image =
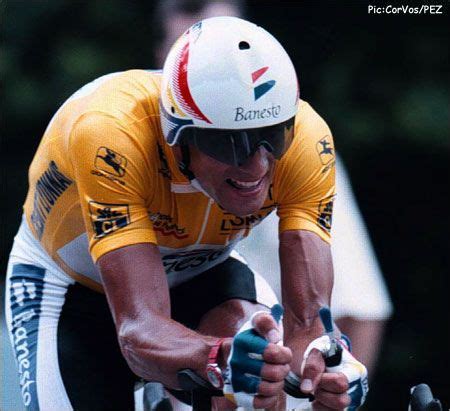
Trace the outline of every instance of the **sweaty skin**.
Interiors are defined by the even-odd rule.
[[[236,334],[245,321],[256,311],[265,310],[267,311],[267,307],[242,300],[234,299],[225,302],[214,308],[204,315],[197,330],[202,334],[223,337]],[[285,398],[283,394],[284,378],[289,371],[290,367],[286,363],[283,368],[269,363],[269,358],[270,352],[275,346],[271,344],[271,348],[264,353],[267,360],[261,371],[262,381],[259,388],[261,395],[257,396],[255,404],[255,408],[261,408],[277,410],[285,409]],[[273,319],[269,316],[261,317],[257,316],[258,328],[261,335],[267,335],[273,328]],[[222,410],[228,410],[235,407],[223,397],[219,397],[214,399],[213,409]],[[278,331],[271,341],[274,343],[281,339],[281,335]],[[290,352],[286,352],[287,357],[293,358]],[[274,404],[275,397],[277,402]]]
[[[169,387],[177,387],[176,372],[184,368],[191,368],[204,378],[207,355],[217,338],[193,331],[170,319],[170,303],[168,283],[157,246],[150,244],[136,244],[107,253],[98,260],[106,293],[117,329],[120,346],[131,369],[138,375],[149,380],[159,381]],[[268,378],[261,385],[255,403],[256,408],[273,406],[282,392],[283,380],[290,367],[299,375],[304,350],[311,341],[324,333],[317,312],[322,305],[329,305],[333,281],[333,274],[330,247],[316,234],[302,230],[284,231],[280,236],[280,260],[282,276],[283,303],[286,309],[284,323],[286,348],[270,343],[262,356],[266,364],[263,368],[263,378]],[[190,147],[191,168],[204,190],[224,208],[237,215],[248,215],[261,207],[267,195],[274,171],[274,158],[262,147],[241,167],[230,166],[219,162]],[[348,386],[345,376],[340,373],[325,373],[325,366],[322,356],[317,350],[313,350],[308,359],[302,376],[304,392],[314,392],[316,397],[315,406],[324,409],[344,409],[351,401],[346,393]],[[268,338],[269,328],[277,328],[271,316],[255,326],[260,333]],[[229,179],[246,182],[259,181],[258,186],[250,190],[233,187]],[[221,353],[221,367],[225,365],[230,349],[231,339],[227,338]],[[204,332],[218,332],[203,322],[200,328]],[[237,330],[229,330],[228,337],[232,337]],[[175,154],[180,160],[180,153],[175,146]],[[269,320],[269,327],[261,325]],[[249,316],[242,313],[243,320]]]
[[[285,345],[292,349],[294,361],[290,364],[294,372],[301,376],[300,368],[304,351],[310,342],[324,333],[318,314],[319,309],[324,305],[329,305],[333,283],[333,273],[330,246],[314,233],[302,230],[282,232],[280,236],[280,261],[282,276],[282,300],[286,310],[284,319],[285,333]],[[273,176],[274,158],[262,147],[240,167],[227,166],[203,154],[194,147],[190,146],[191,162],[191,169],[204,188],[220,205],[238,215],[245,215],[255,211],[263,203]],[[316,399],[316,407],[324,407],[328,406],[332,409],[344,409],[351,401],[346,392],[348,385],[346,377],[340,373],[324,373],[325,366],[321,353],[314,349],[307,361],[302,380],[310,380],[309,386],[302,385],[303,392],[314,392]],[[228,178],[247,181],[254,181],[262,178],[262,189],[253,197],[247,197],[227,183]]]
[[[300,368],[304,351],[309,343],[324,332],[318,316],[318,309],[324,305],[329,305],[333,283],[333,273],[330,246],[311,231],[285,231],[280,236],[280,262],[282,274],[282,299],[286,310],[284,322],[285,328],[285,344],[292,350],[294,359],[290,367],[300,376]],[[262,147],[240,167],[234,167],[219,162],[203,154],[194,147],[190,146],[191,162],[191,169],[203,187],[221,206],[237,215],[246,215],[258,209],[263,203],[273,176],[275,159]],[[346,377],[339,373],[324,373],[325,367],[322,355],[314,349],[309,357],[302,378],[310,381],[310,386],[301,386],[304,392],[314,392],[316,396],[316,406],[321,407],[329,406],[333,409],[342,409],[349,404],[350,399],[346,392],[348,386]],[[247,198],[242,191],[232,187],[227,181],[228,178],[246,181],[254,181],[262,178],[261,190],[255,195]],[[181,155],[175,151],[179,160]]]
[[[325,365],[321,352],[313,349],[307,360],[303,373],[300,370],[303,357],[303,353],[311,341],[323,334],[323,327],[318,315],[319,308],[330,304],[330,300],[333,283],[333,273],[330,246],[312,232],[300,230],[281,232],[280,239],[280,256],[282,292],[282,298],[285,309],[284,319],[285,345],[291,349],[293,354],[292,371],[302,377],[302,392],[315,394],[315,407],[322,410],[335,409],[343,409],[350,404],[350,398],[347,393],[348,385],[346,377],[341,373],[325,373]]]
[[[244,216],[255,212],[261,208],[267,196],[270,184],[272,180],[274,171],[275,161],[274,157],[265,148],[260,147],[252,157],[240,167],[233,166],[222,163],[208,156],[203,154],[195,147],[189,146],[191,161],[190,169],[200,182],[203,188],[221,207],[237,216]],[[239,189],[234,187],[229,183],[229,179],[247,182],[252,182],[261,181],[255,189]],[[174,152],[178,160],[182,159],[177,147]]]
[[[168,284],[158,247],[148,243],[143,243],[120,248],[105,254],[98,261],[106,294],[117,330],[119,343],[123,354],[132,371],[139,376],[150,381],[158,381],[171,388],[179,388],[176,373],[181,369],[190,368],[206,379],[205,369],[209,352],[219,336],[227,337],[220,353],[219,365],[224,368],[229,354],[232,338],[243,321],[259,308],[256,304],[249,305],[237,300],[231,300],[212,310],[200,322],[200,333],[188,328],[170,318],[170,301]],[[292,356],[289,349],[270,342],[263,354],[264,365],[262,371],[263,383],[261,383],[254,403],[257,408],[269,407],[275,404],[282,389],[283,381],[288,372]],[[278,327],[269,313],[257,316],[255,327],[260,334],[268,338],[270,331]],[[204,335],[211,332],[216,336]],[[223,311],[229,312],[228,317]]]

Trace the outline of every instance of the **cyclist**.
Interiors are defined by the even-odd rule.
[[[327,348],[316,311],[329,302],[333,279],[329,242],[334,189],[333,160],[324,165],[323,156],[333,156],[334,147],[328,126],[300,96],[294,68],[282,46],[266,31],[242,19],[222,17],[200,21],[180,37],[169,53],[162,73],[137,70],[103,76],[79,90],[61,107],[50,122],[29,170],[30,187],[24,207],[24,217],[13,246],[8,267],[6,306],[7,323],[18,366],[23,400],[28,409],[89,409],[94,400],[96,409],[132,408],[134,375],[178,389],[177,371],[188,367],[221,388],[233,404],[261,408],[275,405],[289,368],[302,377],[303,392],[313,392],[319,405],[337,410],[362,403],[367,390],[365,367],[344,351],[342,372],[326,372],[322,354]],[[270,287],[233,252],[233,247],[275,208],[280,218],[280,252],[285,332],[283,348],[280,312],[273,316],[266,310],[277,301]]]
[[[334,272],[334,281],[331,305],[332,312],[338,326],[352,341],[353,352],[366,365],[370,377],[376,367],[379,350],[383,343],[383,330],[393,311],[392,303],[366,227],[353,192],[350,180],[338,151],[336,157],[336,190],[339,194],[333,206],[333,225],[331,235],[333,239],[331,247]],[[154,55],[158,67],[162,67],[172,44],[186,29],[197,21],[205,18],[225,15],[246,18],[246,2],[242,0],[201,0],[165,0],[156,2],[155,10],[151,20],[153,38],[157,40]],[[261,273],[278,296],[280,295],[280,276],[278,259],[278,219],[275,213],[271,213],[245,240],[239,243],[236,249],[256,271]]]

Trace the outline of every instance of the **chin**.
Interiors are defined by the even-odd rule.
[[[240,217],[251,215],[259,211],[263,206],[268,195],[270,180],[269,178],[265,178],[258,192],[253,194],[242,192],[233,188],[227,183],[225,183],[214,193],[216,201],[220,206],[228,212]]]
[[[242,204],[236,203],[231,203],[226,201],[222,202],[219,202],[222,208],[238,217],[244,217],[255,213],[260,210],[264,203],[265,199],[255,199],[248,201],[240,203]]]
[[[229,212],[238,217],[243,217],[251,215],[255,213],[260,209],[258,208],[257,208],[249,210],[250,209],[244,209],[246,210],[235,208],[237,209],[231,210],[233,209],[225,209]]]

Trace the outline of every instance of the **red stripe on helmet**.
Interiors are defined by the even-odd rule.
[[[190,92],[188,84],[188,70],[189,48],[189,41],[184,46],[176,62],[177,66],[175,70],[176,74],[176,84],[179,91],[181,100],[180,103],[183,108],[190,114],[197,118],[206,122],[212,124],[210,120],[204,115],[196,104]]]
[[[269,67],[267,66],[262,68],[261,68],[252,73],[252,81],[253,83],[267,71]]]

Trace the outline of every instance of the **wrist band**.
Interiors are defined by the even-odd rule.
[[[222,372],[218,364],[218,358],[221,347],[224,341],[224,338],[219,338],[214,344],[211,348],[208,356],[208,360],[206,368],[206,373],[209,381],[214,387],[219,389],[223,388],[224,383],[223,379]]]

